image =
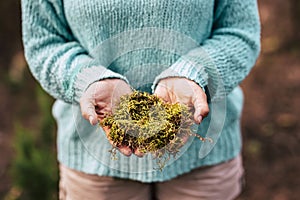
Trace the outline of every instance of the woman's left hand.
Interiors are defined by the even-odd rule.
[[[168,78],[160,80],[155,90],[154,94],[161,98],[165,101],[173,104],[176,103],[180,103],[186,105],[191,109],[194,114],[194,119],[195,123],[200,124],[203,118],[207,116],[209,112],[209,109],[207,101],[207,97],[205,93],[199,85],[193,81],[186,78],[176,77],[171,77],[173,78]]]

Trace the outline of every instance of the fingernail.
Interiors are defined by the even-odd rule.
[[[90,124],[94,125],[93,122],[93,117],[91,116],[90,115],[89,120]]]
[[[198,122],[201,123],[203,118],[201,115],[198,117]]]

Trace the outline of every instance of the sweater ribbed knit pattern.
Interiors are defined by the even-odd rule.
[[[255,63],[260,49],[260,25],[256,0],[184,0],[71,0],[22,0],[22,30],[25,55],[31,71],[43,88],[57,100],[53,107],[53,113],[58,125],[57,145],[59,162],[70,168],[91,174],[124,178],[146,182],[166,181],[199,167],[213,165],[232,159],[240,153],[241,147],[240,125],[243,97],[239,84],[248,74]],[[209,145],[196,139],[191,139],[176,158],[170,160],[168,164],[162,171],[156,169],[155,163],[149,154],[143,158],[129,157],[118,154],[118,160],[112,160],[108,151],[111,147],[101,127],[94,127],[82,118],[78,103],[82,94],[89,85],[96,81],[108,78],[119,78],[124,80],[135,89],[152,93],[158,82],[166,77],[185,77],[198,83],[209,96],[211,113],[195,131],[204,136],[210,129],[215,135],[213,144]],[[220,108],[218,102],[223,102],[223,112],[213,112]]]

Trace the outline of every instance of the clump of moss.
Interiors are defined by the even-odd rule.
[[[166,103],[155,95],[151,95],[145,92],[140,92],[136,91],[128,95],[122,96],[119,103],[116,107],[114,114],[106,116],[100,123],[101,126],[110,130],[107,135],[108,139],[111,140],[116,147],[121,146],[128,146],[132,149],[139,149],[140,152],[153,154],[158,160],[158,164],[162,169],[167,160],[162,161],[164,154],[176,156],[180,148],[185,144],[184,139],[192,135],[196,136],[203,141],[206,139],[190,131],[190,126],[194,124],[187,106],[178,103],[174,104]],[[115,149],[110,152],[114,153]]]

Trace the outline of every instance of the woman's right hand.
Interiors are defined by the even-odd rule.
[[[85,91],[80,99],[80,106],[82,115],[85,119],[89,121],[92,126],[98,124],[98,120],[103,120],[103,119],[107,113],[112,113],[113,109],[118,101],[119,101],[121,96],[132,93],[130,86],[126,82],[121,79],[115,79],[107,79],[101,80],[91,84],[86,91]],[[132,152],[131,148],[127,146],[120,146],[116,148],[118,148],[120,152],[127,156],[131,156]],[[111,140],[110,143],[114,146],[113,142]],[[107,135],[107,130],[106,133]]]

